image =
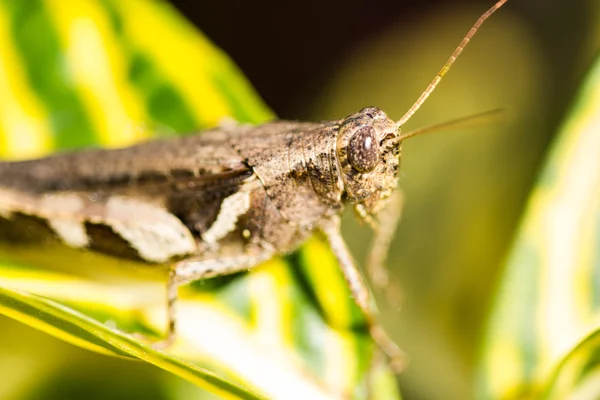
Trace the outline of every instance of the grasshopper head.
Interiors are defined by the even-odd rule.
[[[352,203],[362,205],[367,213],[374,214],[385,205],[385,201],[397,186],[398,180],[400,146],[398,125],[379,109],[374,107],[368,107],[344,119],[340,125],[337,141],[337,157],[347,199]]]
[[[374,107],[365,108],[357,113],[349,116],[341,122],[337,140],[337,157],[347,199],[354,204],[359,214],[367,217],[376,213],[385,206],[386,200],[397,186],[397,176],[399,169],[399,160],[401,143],[403,139],[422,133],[422,130],[400,135],[400,127],[404,125],[429,97],[481,25],[488,17],[504,4],[508,0],[499,0],[478,19],[437,75],[413,105],[398,122],[391,121],[385,113]]]

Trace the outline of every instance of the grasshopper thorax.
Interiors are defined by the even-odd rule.
[[[374,107],[369,107],[347,117],[341,122],[337,139],[337,156],[346,198],[349,202],[362,206],[369,215],[375,213],[384,206],[386,200],[397,186],[398,180],[400,146],[398,125],[379,109]]]

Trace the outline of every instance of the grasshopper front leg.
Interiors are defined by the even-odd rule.
[[[355,211],[359,218],[369,225],[373,231],[374,235],[370,250],[369,251],[366,266],[366,273],[375,288],[384,292],[389,303],[396,307],[400,302],[401,293],[400,286],[397,281],[390,277],[385,265],[388,253],[399,222],[401,217],[403,205],[403,193],[398,189],[391,195],[385,208],[378,212],[375,217],[367,213],[363,205],[359,204],[355,206]]]
[[[395,372],[399,373],[403,370],[406,363],[406,358],[404,353],[389,337],[379,323],[372,304],[369,290],[360,272],[356,266],[350,253],[341,235],[340,227],[341,223],[339,216],[334,216],[325,223],[321,227],[338,262],[351,293],[353,299],[360,309],[365,318],[368,325],[370,334],[378,347],[386,354],[390,361],[390,365]]]

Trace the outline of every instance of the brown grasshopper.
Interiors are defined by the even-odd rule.
[[[375,229],[377,253],[385,254],[398,218],[379,218],[397,187],[402,140],[421,132],[400,133],[400,129],[426,100],[483,22],[507,0],[500,0],[476,22],[430,85],[402,118],[396,123],[375,107],[366,108],[341,120],[316,123],[280,121],[254,126],[229,124],[195,135],[149,142],[122,149],[95,149],[57,155],[35,160],[0,163],[0,240],[15,245],[26,243],[42,247],[52,242],[78,249],[87,249],[123,259],[171,266],[168,282],[168,344],[175,336],[176,306],[178,287],[193,281],[247,270],[277,255],[294,251],[317,229],[324,233],[338,261],[354,300],[364,314],[373,338],[399,370],[403,354],[387,336],[376,320],[367,288],[340,233],[340,214],[345,204],[351,204],[362,219]]]

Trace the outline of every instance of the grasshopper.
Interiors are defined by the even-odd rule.
[[[170,266],[167,286],[168,334],[163,346],[172,342],[176,331],[176,303],[179,287],[193,281],[248,270],[273,257],[293,251],[317,230],[324,233],[344,275],[354,300],[366,318],[373,339],[389,358],[392,366],[399,370],[403,361],[402,352],[388,337],[378,323],[370,298],[370,293],[340,233],[340,214],[346,204],[354,207],[357,215],[375,230],[377,253],[386,254],[398,217],[381,217],[396,195],[402,141],[423,131],[401,133],[400,129],[427,99],[483,22],[507,0],[501,0],[480,17],[421,96],[399,121],[395,122],[378,108],[369,107],[340,120],[317,123],[278,121],[256,126],[228,124],[194,135],[148,142],[121,149],[90,149],[32,160],[0,163],[0,241],[13,245],[30,244],[42,247],[50,243],[59,243],[69,248],[89,250],[121,259]],[[381,266],[373,265],[370,271],[381,271]],[[373,258],[382,263],[384,258],[380,255]]]

